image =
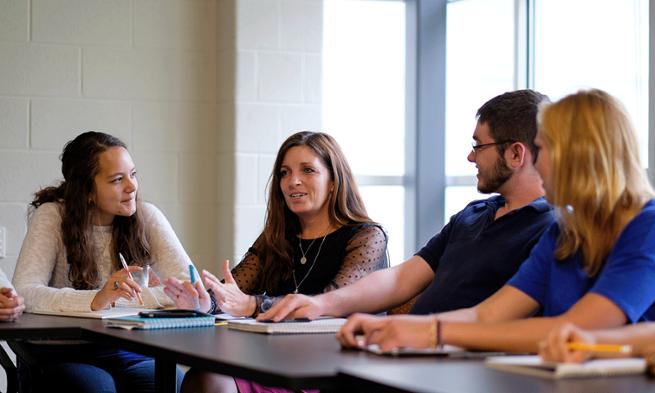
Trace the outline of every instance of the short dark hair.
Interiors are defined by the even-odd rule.
[[[496,141],[516,141],[526,143],[536,161],[537,151],[534,141],[537,131],[537,115],[540,105],[544,102],[549,102],[549,98],[545,95],[530,89],[525,89],[505,93],[492,98],[479,108],[476,115],[479,123],[486,123],[489,127],[491,137]],[[500,145],[496,146],[502,154],[504,147]]]

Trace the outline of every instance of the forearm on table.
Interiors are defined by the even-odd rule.
[[[328,315],[343,316],[347,316],[356,312],[374,313],[384,311],[401,304],[412,298],[416,293],[415,289],[401,283],[397,274],[394,275],[393,268],[375,272],[349,286],[343,287],[335,291],[325,293],[319,296],[324,309],[324,313]]]
[[[533,318],[524,320],[496,323],[481,323],[441,322],[441,333],[442,343],[477,350],[519,352],[537,352],[539,341],[544,340],[552,329],[562,322],[556,318]]]

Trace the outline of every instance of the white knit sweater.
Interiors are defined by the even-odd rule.
[[[16,290],[25,299],[26,311],[90,311],[90,304],[99,290],[78,290],[71,288],[71,282],[68,277],[69,267],[67,260],[65,247],[62,240],[61,226],[63,205],[56,203],[45,203],[38,208],[31,217],[28,230],[20,252],[13,279]],[[189,280],[188,265],[192,263],[166,218],[154,205],[140,202],[138,206],[144,218],[146,235],[151,248],[152,266],[162,280],[171,276],[183,280]],[[100,280],[99,289],[103,286],[110,275],[116,270],[112,265],[110,245],[112,238],[112,226],[95,226],[93,230],[93,244]],[[174,304],[161,287],[144,289],[142,297],[147,307],[168,306]],[[137,306],[136,300],[129,303],[121,298],[117,305]]]

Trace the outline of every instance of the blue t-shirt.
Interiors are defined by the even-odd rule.
[[[449,223],[420,250],[415,254],[428,262],[435,273],[434,279],[418,298],[410,313],[415,314],[426,314],[447,311],[476,305],[491,295],[506,283],[516,272],[542,234],[554,220],[551,209],[543,197],[521,208],[510,212],[495,220],[496,211],[506,203],[502,196],[494,196],[487,199],[472,202],[450,219]]]
[[[560,232],[557,224],[553,224],[539,241],[524,264],[508,284],[522,291],[539,303],[542,308],[544,316],[556,316],[564,313],[588,292],[593,292],[608,298],[623,311],[630,322],[647,321],[655,320],[655,223],[655,200],[651,200],[644,207],[624,228],[596,277],[589,278],[583,268],[581,255],[579,251],[565,260],[557,261],[554,256],[558,236]]]

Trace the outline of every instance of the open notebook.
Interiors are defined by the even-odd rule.
[[[228,320],[228,328],[232,329],[258,333],[275,334],[295,334],[318,333],[336,333],[345,322],[345,318],[326,318],[309,321],[305,320],[298,320],[278,322],[259,322],[253,319],[244,319]]]
[[[115,308],[93,311],[67,311],[45,310],[32,310],[31,313],[38,314],[61,316],[87,318],[100,319],[104,319],[121,317],[135,315],[142,311],[149,311],[153,309],[126,307],[115,307]]]
[[[491,357],[487,359],[485,363],[488,367],[500,370],[541,377],[555,379],[577,377],[592,377],[637,374],[644,373],[646,369],[646,363],[644,358],[637,358],[599,359],[592,360],[582,363],[559,363],[545,362],[538,356],[532,355],[530,356],[511,356]]]

